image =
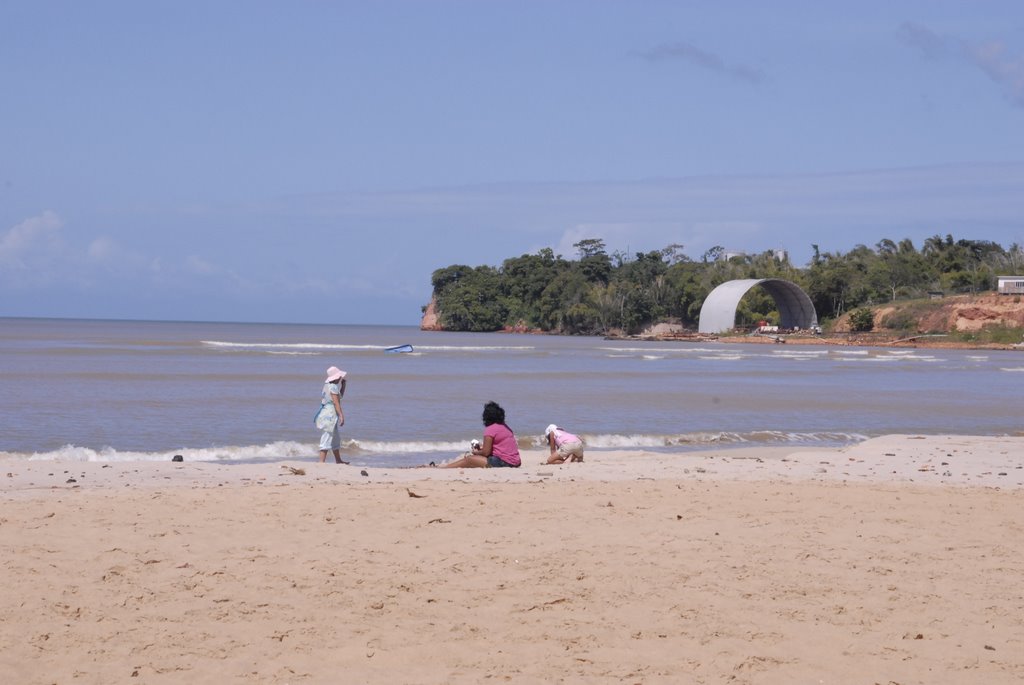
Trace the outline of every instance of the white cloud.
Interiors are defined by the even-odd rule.
[[[981,45],[968,47],[968,51],[972,62],[992,79],[997,84],[1003,89],[1008,100],[1016,106],[1024,107],[1024,57],[1011,55],[1003,44],[998,42],[992,42]]]
[[[215,275],[221,271],[216,265],[196,255],[190,255],[186,260],[185,265],[187,270],[193,274],[206,276]]]
[[[0,235],[0,282],[16,288],[49,287],[71,284],[77,288],[118,291],[128,282],[133,290],[141,291],[151,287],[164,288],[173,283],[176,276],[185,273],[222,278],[235,285],[242,281],[228,270],[193,256],[181,262],[170,261],[168,267],[163,258],[152,256],[128,246],[108,236],[99,236],[92,239],[83,247],[70,244],[64,237],[65,224],[55,212],[47,211],[38,216],[29,218]]]
[[[139,274],[137,273],[153,270],[155,260],[140,252],[131,249],[108,237],[102,236],[93,240],[85,250],[85,263],[89,266],[102,269],[108,273]]]
[[[44,286],[58,280],[63,280],[65,274],[74,271],[67,266],[67,249],[61,234],[63,223],[55,212],[47,210],[38,216],[29,218],[0,235],[0,282],[10,287],[17,288]]]
[[[48,210],[36,217],[29,218],[5,232],[0,238],[0,262],[7,263],[15,262],[33,253],[63,248],[63,243],[60,234],[63,223],[57,214]]]
[[[1024,56],[1011,54],[1005,44],[999,41],[992,41],[976,44],[951,36],[937,34],[925,26],[907,22],[898,29],[903,41],[920,52],[925,58],[934,59],[951,57],[960,59],[982,71],[998,86],[1002,89],[1007,100],[1015,106],[1024,107]]]

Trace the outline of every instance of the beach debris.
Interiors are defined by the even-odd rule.
[[[307,475],[304,469],[294,467],[286,465],[282,465],[281,468],[287,470],[292,475]]]
[[[417,494],[410,489],[406,487],[406,493],[407,491],[409,497],[414,498],[423,498],[427,496]]]
[[[360,471],[360,475],[366,477],[368,477],[368,473],[365,469]]]
[[[996,648],[990,645],[984,645],[984,649],[987,650],[992,651],[996,651]]]
[[[538,605],[535,605],[527,609],[526,611],[532,611],[536,609],[545,609],[552,606],[570,601],[568,598],[560,598],[554,600],[548,601]]]
[[[77,482],[75,478],[73,477],[71,477],[67,479],[66,483],[75,483]]]
[[[172,458],[172,462],[183,462],[183,456],[179,454],[178,455],[174,455]]]
[[[440,518],[436,518],[429,521],[428,522],[428,526],[429,524],[438,523],[451,523],[451,520]]]

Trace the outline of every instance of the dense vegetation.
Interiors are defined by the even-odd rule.
[[[845,253],[820,252],[816,244],[811,262],[803,269],[791,265],[786,255],[769,251],[754,255],[727,256],[722,247],[711,248],[696,261],[684,254],[682,245],[628,255],[616,252],[609,256],[601,239],[586,239],[575,244],[577,259],[566,259],[546,247],[537,253],[506,259],[500,267],[453,265],[434,271],[432,281],[437,313],[444,329],[460,331],[493,331],[514,326],[568,334],[603,334],[613,330],[635,333],[654,322],[673,321],[695,330],[704,298],[717,286],[732,279],[782,278],[799,284],[810,296],[823,323],[859,308],[902,299],[923,297],[930,291],[974,293],[995,289],[997,276],[1024,274],[1024,248],[1015,243],[1008,250],[991,241],[961,240],[936,235],[926,240],[919,251],[910,240],[880,240],[873,248],[860,245]],[[737,326],[751,325],[760,320],[779,322],[772,298],[757,287],[744,298],[737,313]]]

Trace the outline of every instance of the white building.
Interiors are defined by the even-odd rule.
[[[999,294],[1015,295],[1024,294],[1024,276],[997,276],[998,282],[997,290]]]

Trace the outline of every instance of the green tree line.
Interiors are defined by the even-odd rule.
[[[872,247],[858,245],[848,252],[822,252],[814,244],[812,261],[804,268],[793,267],[786,254],[770,251],[752,255],[728,256],[722,247],[713,247],[696,260],[686,255],[682,245],[675,244],[649,252],[607,254],[604,241],[592,237],[574,244],[576,259],[566,259],[549,248],[505,260],[499,267],[452,265],[432,272],[433,294],[441,326],[452,331],[493,331],[516,326],[565,334],[604,334],[615,329],[634,334],[655,322],[670,321],[695,330],[703,302],[712,289],[731,279],[779,278],[795,282],[807,292],[823,322],[855,309],[903,299],[924,297],[928,292],[975,293],[995,289],[997,276],[1024,274],[1024,248],[1016,243],[1005,249],[995,242],[936,236],[926,239],[919,251],[909,239],[896,242],[885,238]],[[778,323],[779,315],[770,296],[755,287],[741,302],[737,315],[737,326],[752,325],[760,319]]]

